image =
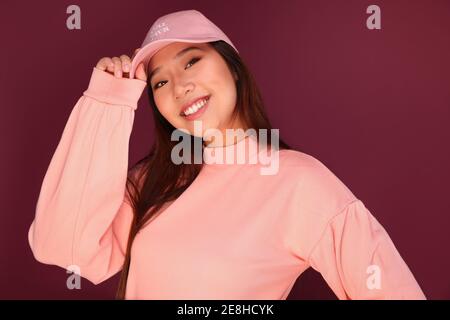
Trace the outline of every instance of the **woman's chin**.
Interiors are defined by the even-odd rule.
[[[205,138],[207,134],[211,135],[215,131],[217,131],[217,126],[212,125],[210,121],[206,121],[199,119],[194,121],[186,126],[186,130],[190,132],[190,134],[194,136],[199,137]]]

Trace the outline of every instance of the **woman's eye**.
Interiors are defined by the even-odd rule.
[[[192,64],[190,63],[195,64],[195,62],[196,62],[201,59],[197,57],[195,57],[189,61],[188,66],[190,64]],[[194,63],[192,63],[193,62],[194,60]]]
[[[201,59],[197,57],[195,57],[189,61],[187,65],[194,64]],[[157,89],[161,87],[159,86],[158,88],[158,84],[163,82],[167,82],[165,81],[161,81],[159,82],[154,85],[154,89]]]
[[[164,82],[165,81],[161,81],[157,83],[154,85],[154,88],[155,90],[159,88],[158,85],[160,83]]]

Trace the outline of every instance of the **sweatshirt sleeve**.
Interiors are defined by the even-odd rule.
[[[127,240],[132,218],[132,210],[125,196],[128,171],[129,140],[131,133],[138,101],[146,85],[145,81],[137,79],[118,78],[108,73],[94,67],[87,90],[80,97],[72,110],[54,154],[44,177],[36,207],[35,216],[28,232],[28,240],[35,259],[46,264],[56,265],[66,269],[74,265],[78,267],[82,276],[95,284],[102,282],[122,269]]]
[[[348,205],[331,219],[309,257],[309,264],[322,275],[339,299],[358,299],[421,300],[426,298],[410,270],[400,255],[387,232],[360,200],[355,200]]]
[[[339,299],[426,299],[416,280],[395,246],[387,232],[360,200],[355,196],[339,178],[322,163],[314,158],[310,158],[308,165],[302,165],[295,170],[301,174],[293,191],[295,204],[290,211],[286,231],[286,239],[293,253],[302,261],[320,273],[329,286]]]

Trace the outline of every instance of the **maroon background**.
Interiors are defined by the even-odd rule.
[[[87,86],[94,65],[103,56],[130,55],[139,46],[153,21],[163,14],[186,9],[199,9],[229,36],[252,71],[262,92],[273,126],[280,129],[281,136],[294,147],[319,159],[343,181],[385,227],[429,299],[450,299],[450,228],[449,181],[450,61],[450,1],[237,1],[148,1],[46,1],[33,2],[3,1],[0,5],[1,65],[1,118],[2,160],[0,246],[0,299],[18,298],[31,299],[113,298],[118,281],[118,275],[97,286],[82,279],[82,290],[68,290],[65,285],[67,275],[64,269],[39,263],[33,257],[27,241],[27,232],[33,218],[41,183],[73,106]],[[145,92],[137,110],[131,142],[130,161],[134,162],[145,154],[152,141],[151,114]],[[318,273],[310,269],[297,282],[288,299],[336,299]],[[367,30],[366,25],[366,9],[371,3],[381,6],[382,30]],[[67,6],[75,3],[81,7],[81,30],[68,30],[65,25]]]

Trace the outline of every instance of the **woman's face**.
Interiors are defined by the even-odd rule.
[[[231,115],[235,107],[237,98],[235,82],[237,78],[229,69],[226,63],[217,51],[205,43],[190,43],[174,42],[158,51],[151,59],[148,66],[149,79],[156,105],[159,111],[175,128],[188,130],[190,134],[194,135],[194,120],[201,121],[201,135],[203,136],[205,130],[212,128],[218,129],[224,133],[226,128],[238,128],[242,126],[238,119],[236,123],[231,123]],[[189,116],[182,113],[184,106],[197,99],[205,96],[210,98],[205,105]],[[196,48],[182,52],[182,50],[192,48]],[[199,137],[199,132],[195,131],[195,135]],[[154,72],[156,68],[160,69]],[[181,55],[177,56],[181,51]]]

